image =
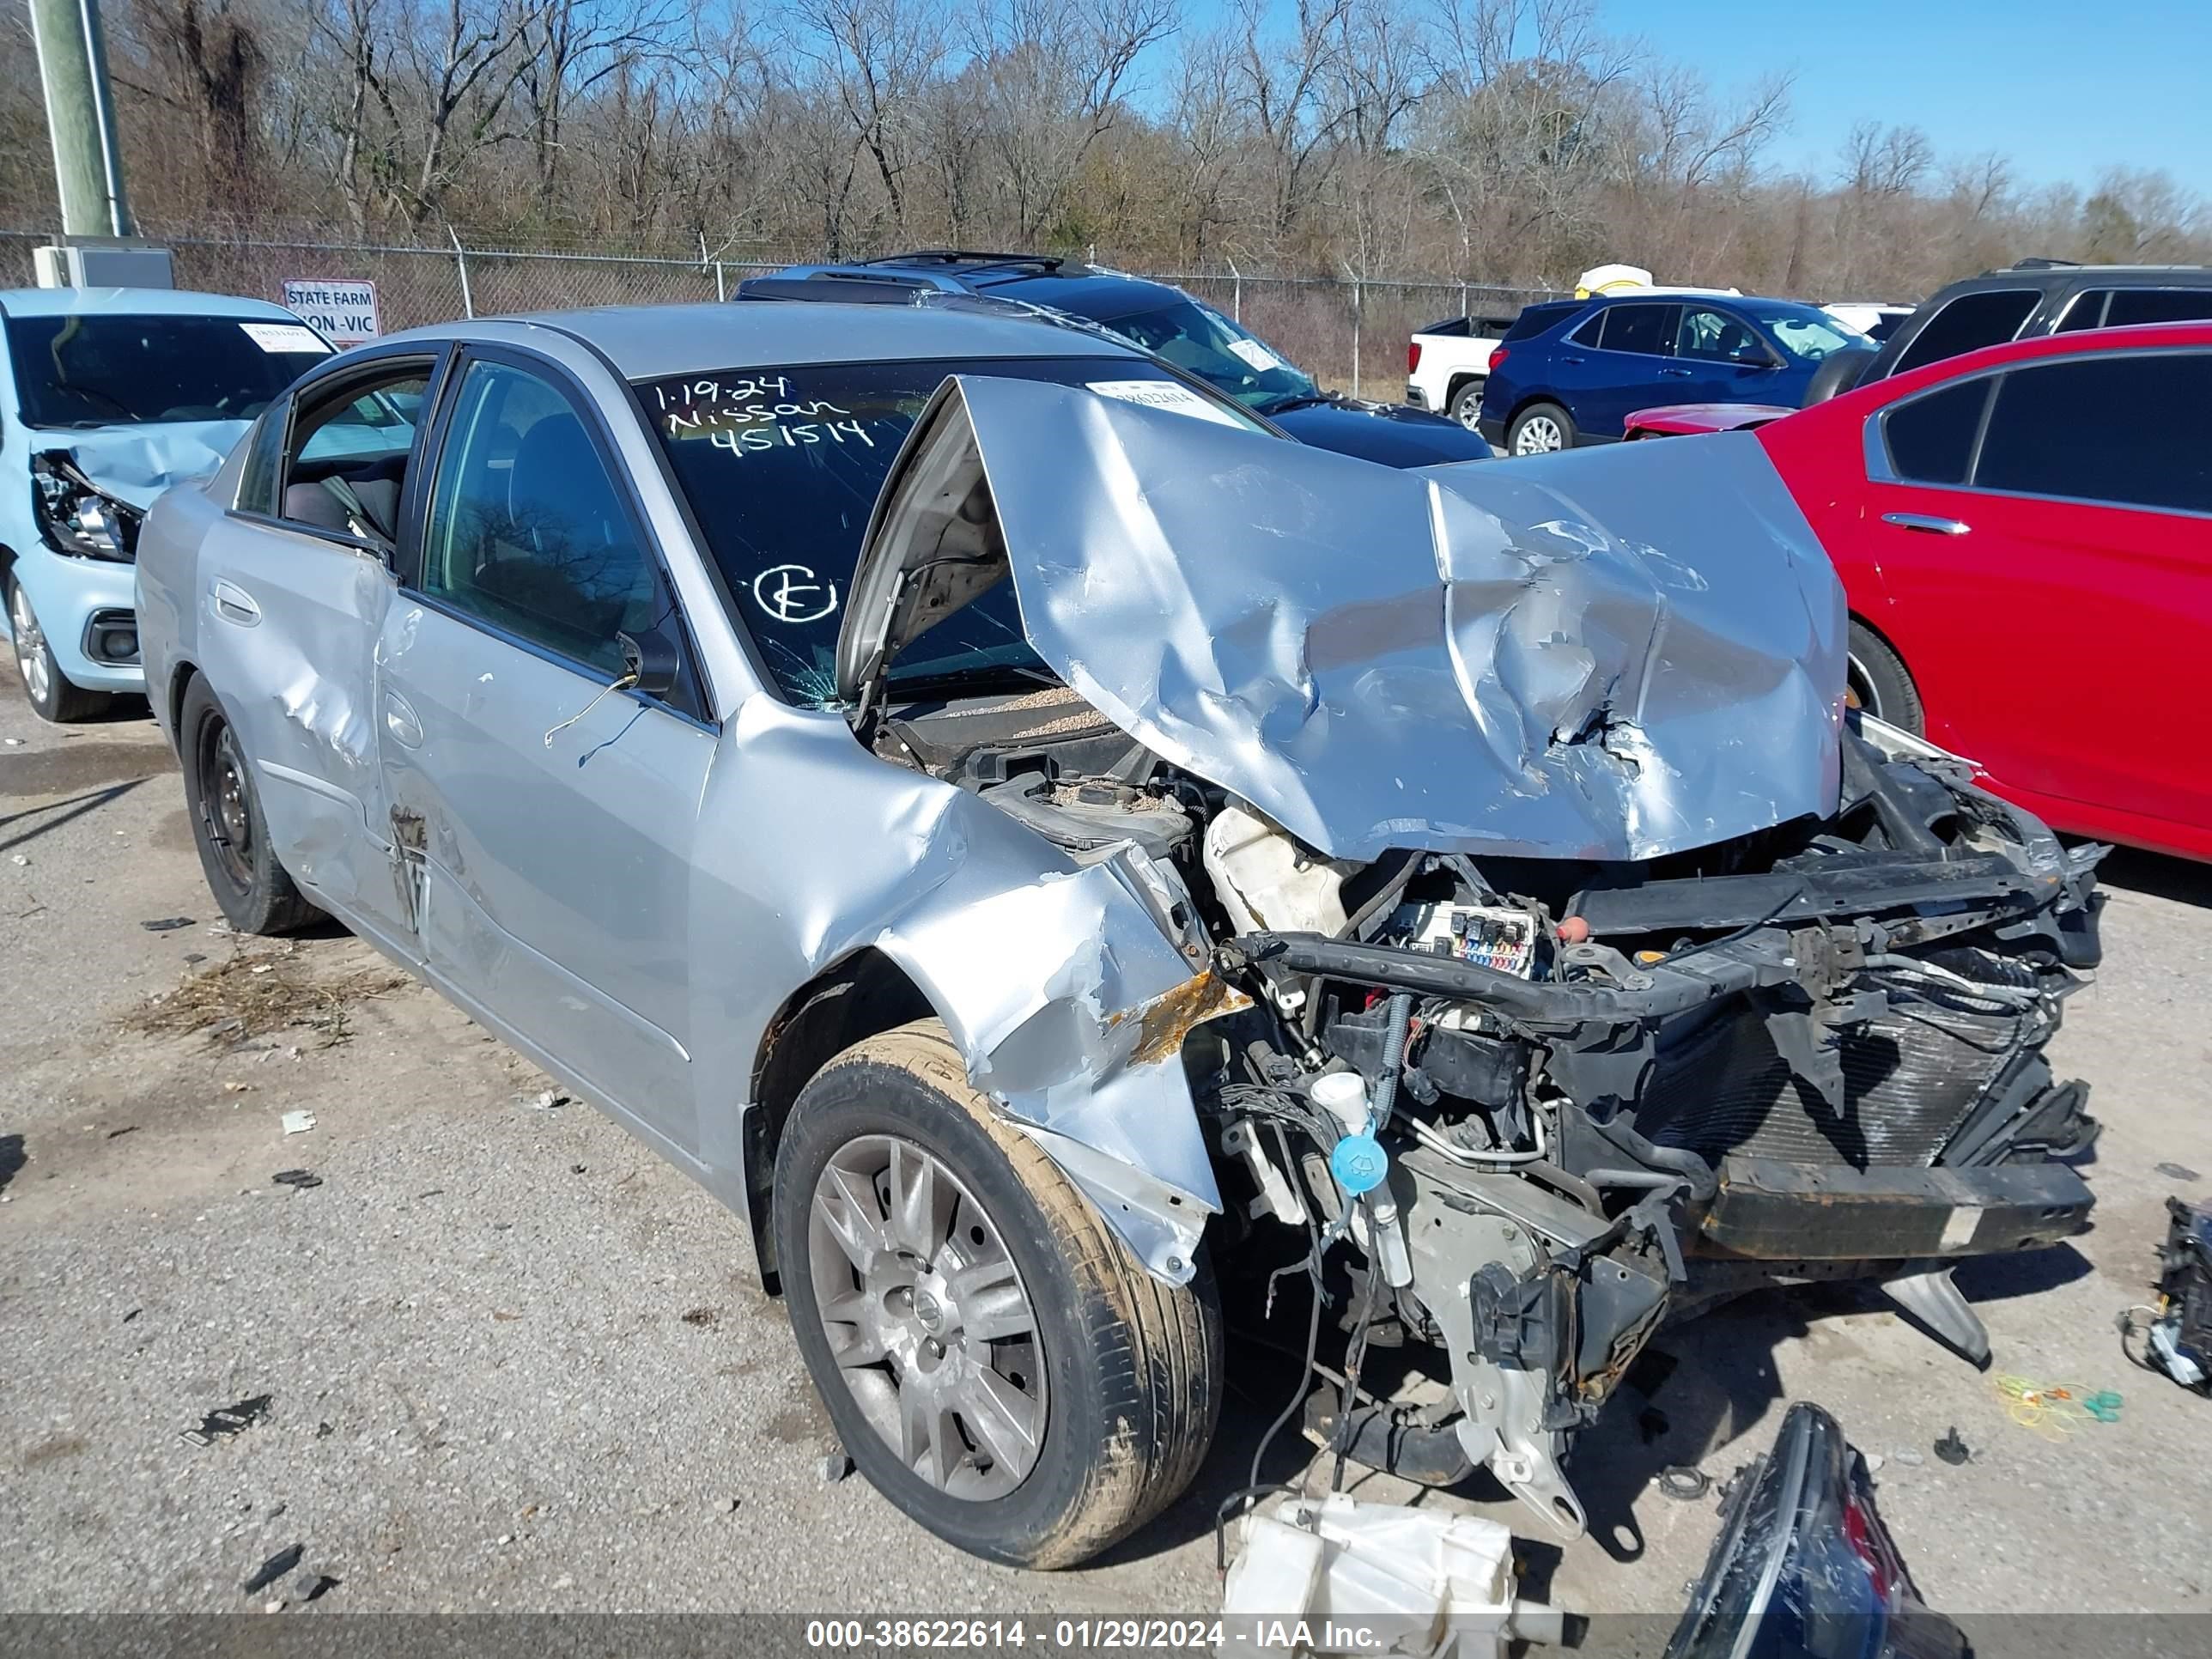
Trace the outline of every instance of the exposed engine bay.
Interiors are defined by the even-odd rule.
[[[1642,863],[1487,857],[1399,849],[1367,861],[1327,858],[1233,795],[1164,762],[1065,688],[887,707],[866,732],[878,756],[968,789],[1084,862],[1133,842],[1194,909],[1217,974],[1253,1004],[1189,1032],[1182,1050],[1228,1211],[1210,1233],[1214,1254],[1349,1243],[1367,1319],[1387,1319],[1448,1358],[1449,1403],[1384,1437],[1402,1474],[1447,1480],[1484,1464],[1559,1532],[1583,1525],[1561,1461],[1661,1323],[1757,1285],[1845,1276],[1877,1278],[1919,1322],[1970,1356],[1984,1340],[1945,1266],[1961,1256],[2040,1248],[2081,1229],[2092,1198],[2066,1158],[2094,1138],[2081,1085],[2056,1081],[2041,1052],[2098,951],[2094,847],[2069,853],[2039,823],[1973,786],[1967,766],[1893,729],[1853,717],[1844,734],[1838,811]]]

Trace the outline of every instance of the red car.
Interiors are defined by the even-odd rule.
[[[2212,859],[2212,770],[2202,715],[2212,678],[2212,323],[2175,323],[2050,336],[1988,348],[1873,384],[1761,427],[1756,434],[1840,573],[1850,601],[1850,692],[1863,708],[1978,763],[1991,787],[2063,830],[2200,859]]]

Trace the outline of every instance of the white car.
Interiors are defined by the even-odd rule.
[[[1467,315],[1446,319],[1414,332],[1408,342],[1407,402],[1415,407],[1446,414],[1470,429],[1475,428],[1490,359],[1516,318],[1504,315]]]
[[[1914,307],[1878,302],[1838,302],[1825,304],[1821,308],[1838,321],[1878,343],[1885,341],[1913,310]]]

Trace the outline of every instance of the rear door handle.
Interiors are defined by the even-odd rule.
[[[244,626],[255,626],[262,617],[258,604],[248,592],[231,581],[218,578],[211,585],[210,596],[216,615],[225,620]]]
[[[397,691],[386,688],[384,696],[384,718],[386,729],[397,743],[409,750],[420,749],[423,741],[423,734],[419,718],[411,705]]]
[[[1909,512],[1894,512],[1882,514],[1883,522],[1901,528],[1947,536],[1956,536],[1968,533],[1970,527],[1966,522],[1952,518]]]
[[[1575,355],[1563,355],[1559,361],[1565,363],[1577,365],[1585,363],[1587,359],[1582,356]]]

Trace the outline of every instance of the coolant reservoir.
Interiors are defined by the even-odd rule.
[[[1333,936],[1342,930],[1346,920],[1340,897],[1341,882],[1358,866],[1309,856],[1290,836],[1264,817],[1232,802],[1223,808],[1207,826],[1203,842],[1203,864],[1237,931],[1312,932]]]

